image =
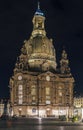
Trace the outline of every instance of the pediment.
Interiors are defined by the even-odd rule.
[[[58,75],[53,73],[49,71],[44,73],[43,73],[38,76],[38,77],[42,79],[46,79],[47,76],[49,76],[51,80],[56,80],[54,79],[58,80],[59,79]]]

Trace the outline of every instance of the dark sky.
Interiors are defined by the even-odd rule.
[[[75,79],[75,90],[79,93],[83,93],[83,43],[83,1],[81,0],[40,0],[41,9],[44,13],[46,17],[46,21],[45,24],[48,38],[53,38],[55,49],[56,47],[57,59],[60,59],[61,51],[63,46],[65,46],[67,51],[70,62],[71,71]],[[13,71],[17,56],[21,55],[20,54],[20,50],[22,46],[25,39],[29,39],[32,29],[32,19],[35,12],[37,8],[37,0],[1,0],[0,3],[0,98],[7,97],[9,97],[9,87],[8,89],[9,80],[13,73]]]

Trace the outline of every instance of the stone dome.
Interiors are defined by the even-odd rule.
[[[39,36],[35,36],[37,37],[32,37],[34,38],[27,40],[29,41],[26,41],[25,45],[27,52],[28,57],[28,61],[30,68],[37,69],[45,71],[48,69],[49,71],[49,69],[53,70],[51,69],[55,70],[56,68],[56,63],[55,54],[55,50],[53,46],[52,40],[47,38],[45,35],[45,37]]]
[[[52,39],[49,39],[47,38],[44,24],[45,20],[45,16],[44,15],[40,9],[39,3],[38,5],[38,9],[37,9],[35,14],[32,20],[33,24],[33,29],[29,40],[25,41],[25,45],[24,46],[26,47],[24,47],[26,51],[27,55],[27,61],[30,69],[34,71],[49,71],[54,70],[52,71],[56,70],[56,66],[57,66],[56,62],[56,58],[55,54],[56,55],[54,47],[52,41]]]

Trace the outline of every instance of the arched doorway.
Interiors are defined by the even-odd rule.
[[[51,116],[51,108],[48,107],[46,110],[46,114],[48,118],[49,117]]]
[[[22,113],[22,108],[19,108],[18,111],[20,117]]]

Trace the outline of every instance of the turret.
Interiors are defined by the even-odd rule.
[[[66,49],[63,49],[60,62],[60,70],[62,74],[66,74],[70,73],[69,62],[68,57],[67,59],[67,54],[65,50]]]

